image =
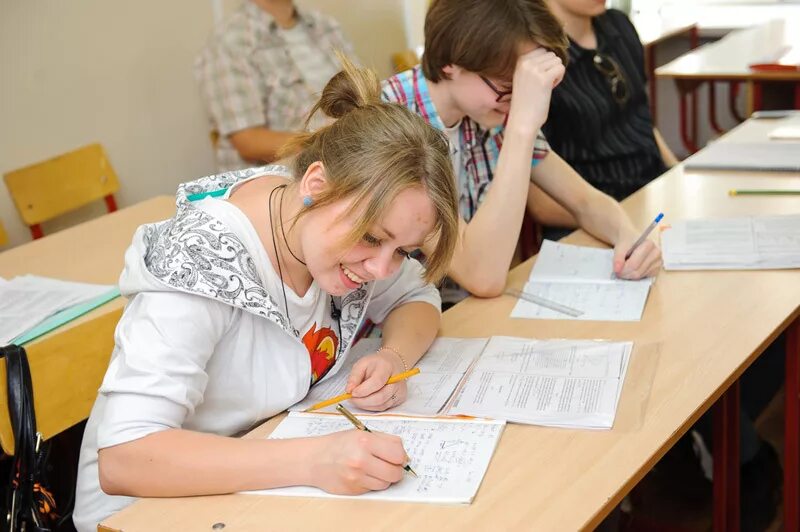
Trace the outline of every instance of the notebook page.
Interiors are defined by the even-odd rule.
[[[356,496],[345,496],[333,495],[315,487],[301,486],[246,492],[250,494],[269,495],[367,499],[388,501],[467,504],[472,501],[482,481],[503,430],[505,422],[490,420],[468,420],[370,417],[362,419],[371,431],[378,431],[399,436],[411,460],[410,465],[420,478],[406,474],[401,481],[382,491],[370,492]],[[317,436],[345,430],[352,430],[353,426],[343,416],[292,412],[278,426],[268,438],[281,439]]]
[[[596,283],[582,283],[529,281],[522,290],[527,293],[538,296],[582,312],[581,316],[572,316],[544,306],[520,298],[511,312],[511,318],[572,320],[591,321],[641,321],[651,284],[634,282]]]

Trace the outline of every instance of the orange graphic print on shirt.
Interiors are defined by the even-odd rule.
[[[331,328],[325,327],[316,330],[316,323],[314,323],[308,331],[302,336],[302,341],[309,353],[311,362],[311,384],[313,384],[326,373],[334,365],[339,343],[339,340]]]

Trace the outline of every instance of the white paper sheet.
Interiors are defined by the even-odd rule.
[[[425,419],[392,417],[361,418],[370,430],[396,435],[402,438],[404,447],[411,460],[410,464],[420,478],[406,474],[401,481],[382,491],[369,492],[362,495],[349,497],[333,495],[313,487],[302,486],[245,492],[249,494],[293,496],[349,498],[410,502],[466,504],[471,502],[480,486],[504,427],[504,421],[480,420]],[[276,428],[269,438],[281,439],[317,436],[345,430],[352,430],[353,426],[342,416],[292,412]]]
[[[470,364],[480,353],[486,343],[486,339],[472,339],[438,338],[416,365],[421,370],[419,374],[407,380],[408,392],[407,399],[403,404],[388,410],[384,413],[434,416],[438,414],[451,396]],[[317,403],[344,393],[347,380],[353,366],[360,358],[376,351],[381,343],[381,339],[366,339],[360,341],[351,349],[348,358],[336,374],[324,379],[313,387],[304,400],[291,407],[289,411],[299,411],[304,410]],[[353,406],[349,401],[345,401],[346,406],[355,413],[364,414],[370,413]],[[335,405],[321,410],[323,412],[335,412]]]
[[[599,428],[612,428],[632,348],[632,342],[559,341],[536,341],[517,338],[492,337],[448,410],[448,414],[500,418],[515,422],[564,427]]]
[[[31,275],[17,276],[0,284],[0,345],[5,345],[58,311],[89,300],[109,291],[113,286],[70,282]]]
[[[665,269],[671,270],[732,269],[779,269],[800,267],[800,214],[777,216],[748,217],[690,220],[679,221],[663,232],[661,237]]]
[[[800,151],[796,143],[771,141],[761,142],[731,142],[719,141],[710,144],[700,151],[688,158],[683,164],[686,170],[740,170],[763,171],[796,172],[800,170]]]
[[[638,281],[630,281],[617,278],[613,272],[613,250],[570,245],[545,240],[523,291],[582,312],[581,316],[571,316],[545,306],[522,299],[518,301],[511,313],[511,318],[589,320],[596,321],[640,321],[653,279],[649,278]]]

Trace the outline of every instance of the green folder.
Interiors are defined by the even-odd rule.
[[[67,308],[58,312],[24,333],[12,340],[12,343],[21,346],[79,317],[104,304],[120,296],[120,292],[118,287],[114,287],[108,291],[88,301]]]

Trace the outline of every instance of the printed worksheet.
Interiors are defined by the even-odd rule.
[[[34,275],[22,275],[0,283],[0,345],[5,345],[59,311],[95,298],[113,289],[113,286],[63,281]]]
[[[613,272],[613,250],[563,244],[545,240],[520,298],[511,313],[512,318],[589,320],[594,321],[640,321],[653,279],[649,278],[638,281],[630,281],[617,278]],[[558,307],[565,307],[576,311],[574,316],[560,311]]]
[[[439,338],[417,364],[422,372],[408,379],[408,398],[403,404],[380,413],[359,410],[348,403],[348,409],[365,417],[387,414],[424,417],[461,415],[499,419],[521,423],[561,427],[603,429],[612,428],[632,349],[634,343],[587,340],[540,340],[497,336],[473,339]],[[347,378],[336,376],[330,379],[330,387],[312,391],[306,399],[290,408],[289,411],[301,411],[316,403],[343,393]],[[371,339],[358,343],[354,348],[354,361],[364,354],[374,352],[378,345]],[[334,405],[319,411],[336,413]],[[349,374],[343,366],[341,374]]]
[[[453,415],[463,414],[481,417],[501,418],[514,422],[569,427],[610,428],[613,424],[633,344],[629,342],[606,342],[561,340],[541,341],[504,337],[492,337],[461,387],[447,413]]]
[[[483,338],[474,339],[438,338],[416,365],[421,370],[419,374],[407,380],[408,391],[407,400],[402,404],[388,410],[384,413],[430,416],[438,415],[450,398],[470,365],[483,349],[487,340]],[[381,339],[365,339],[358,342],[352,349],[342,367],[333,375],[324,379],[314,386],[304,400],[291,407],[289,411],[302,411],[317,403],[344,393],[347,381],[354,364],[364,356],[374,352],[380,347]],[[346,400],[345,405],[355,413],[369,413],[355,407]],[[323,412],[335,412],[335,405],[319,410]]]
[[[249,494],[292,496],[350,498],[408,502],[466,504],[472,501],[482,481],[505,425],[504,421],[488,420],[441,419],[428,419],[393,417],[369,417],[361,419],[370,430],[399,436],[410,459],[409,464],[419,477],[407,473],[401,481],[382,491],[375,491],[356,496],[343,496],[333,495],[315,487],[301,486],[245,492]],[[353,430],[353,425],[341,416],[292,412],[278,425],[269,438],[281,439],[319,436],[346,430]]]
[[[685,270],[746,269],[776,269],[800,267],[800,215],[767,216],[688,220],[684,220],[673,223],[671,228],[664,231],[661,235],[665,269]]]

